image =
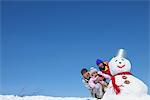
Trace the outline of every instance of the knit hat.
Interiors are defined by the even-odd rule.
[[[91,75],[95,72],[97,72],[97,69],[93,67],[91,67],[90,70],[90,75]]]
[[[102,60],[98,59],[96,61],[97,66],[98,65],[103,62]]]

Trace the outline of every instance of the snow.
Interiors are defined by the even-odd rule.
[[[91,97],[87,98],[73,97],[58,97],[44,96],[26,96],[22,97],[10,95],[0,95],[0,100],[97,100],[94,98],[89,98]]]
[[[44,96],[26,96],[22,97],[10,95],[0,95],[0,100],[97,100],[94,98],[87,98],[73,97],[58,97]],[[150,100],[150,96],[149,95],[145,95],[145,96],[138,98],[140,97],[130,96],[117,96],[109,97],[105,99],[101,99],[104,100]]]
[[[129,95],[114,95],[116,96],[111,96],[101,100],[150,100],[150,96],[148,95],[147,95],[140,97]]]

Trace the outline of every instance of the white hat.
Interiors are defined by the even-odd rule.
[[[97,69],[93,67],[91,67],[90,70],[90,75],[91,75],[95,72],[97,72]]]

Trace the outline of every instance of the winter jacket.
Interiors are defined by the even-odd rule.
[[[92,91],[92,89],[89,84],[88,82],[90,81],[87,79],[82,79],[82,82],[87,89],[91,91]]]
[[[97,83],[95,86],[95,88],[90,87],[89,82],[89,80],[87,79],[82,79],[82,81],[84,85],[90,92],[92,97],[97,98],[101,98],[103,94],[102,89],[102,88],[101,84]]]
[[[88,83],[89,83],[89,85],[92,89],[95,88],[96,88],[98,82],[99,83],[102,85],[107,85],[107,83],[106,82],[99,79],[98,80],[99,76],[96,77],[91,77]],[[111,77],[109,75],[105,74],[100,71],[98,71],[98,74],[101,75],[107,79],[111,79]]]

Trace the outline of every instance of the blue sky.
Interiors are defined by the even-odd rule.
[[[132,73],[137,77],[142,80],[148,85],[150,75],[149,77],[148,50],[149,41],[148,34],[148,2],[102,2],[79,2],[81,1],[75,2],[53,2],[3,2],[2,5],[2,62],[1,73],[2,77],[1,82],[2,85],[1,94],[26,94],[28,95],[34,92],[39,92],[36,94],[55,96],[89,96],[87,89],[82,85],[80,71],[83,66],[89,68],[92,66],[96,66],[95,61],[98,57],[99,58],[110,60],[116,53],[119,48],[125,48],[127,53],[127,58],[131,59],[132,65]]]

